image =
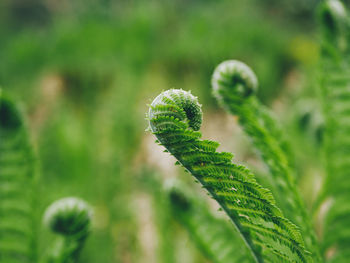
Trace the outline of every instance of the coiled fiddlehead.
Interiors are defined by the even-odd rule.
[[[349,19],[345,8],[341,1],[337,0],[326,0],[321,3],[318,11],[318,15],[321,27],[322,35],[322,51],[323,55],[330,56],[334,59],[341,59],[340,53],[348,51],[349,47]]]
[[[34,233],[33,190],[35,169],[33,153],[28,138],[21,116],[12,101],[5,97],[0,91],[0,263],[18,263],[35,262],[35,252],[36,248],[35,243]]]
[[[228,215],[249,248],[256,262],[308,262],[308,255],[304,248],[302,238],[297,227],[284,217],[281,211],[276,207],[274,199],[270,191],[260,186],[256,181],[253,174],[243,166],[232,163],[233,154],[225,152],[217,152],[218,143],[213,141],[201,140],[201,134],[198,130],[202,121],[201,107],[197,99],[191,93],[181,90],[172,89],[161,93],[151,104],[148,116],[151,131],[157,138],[160,144],[164,146],[178,161],[189,172],[203,185]]]
[[[255,95],[258,88],[258,81],[254,72],[244,63],[236,60],[227,60],[218,65],[213,74],[212,81],[213,94],[221,106],[233,114],[239,116],[239,120],[245,131],[254,141],[254,144],[262,154],[265,161],[271,154],[266,151],[280,151],[279,158],[282,163],[288,163],[290,166],[293,159],[289,144],[287,143],[279,126],[267,108],[260,104]],[[269,139],[269,147],[262,141],[262,137],[266,137],[265,130],[272,137],[263,139]]]
[[[326,1],[321,5],[320,20],[322,27],[322,53],[320,67],[320,87],[322,95],[325,120],[326,124],[324,146],[325,158],[327,174],[322,193],[322,201],[328,201],[329,209],[326,215],[324,225],[322,250],[328,262],[348,262],[350,254],[350,174],[349,170],[350,150],[349,132],[350,128],[350,62],[349,37],[349,29],[348,16],[344,7],[340,1],[333,0],[331,1]],[[334,39],[345,41],[342,45]]]
[[[75,263],[90,231],[92,212],[91,208],[82,200],[72,197],[71,197],[58,200],[48,207],[45,213],[44,220],[45,224],[54,232],[60,235],[60,238],[51,252],[46,262],[51,263]]]
[[[166,191],[173,213],[173,217],[188,231],[191,238],[205,256],[214,263],[225,263],[236,262],[245,263],[252,262],[252,260],[247,249],[242,242],[238,234],[235,230],[233,226],[229,224],[226,220],[216,217],[212,213],[204,203],[197,200],[190,193],[188,189],[178,181],[168,182],[166,184]]]

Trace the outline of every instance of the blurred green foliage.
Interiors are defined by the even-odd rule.
[[[299,72],[300,67],[309,72],[316,62],[318,54],[313,19],[313,10],[317,1],[286,0],[204,1],[137,0],[133,1],[87,0],[64,1],[44,0],[2,0],[0,6],[0,86],[23,104],[22,108],[29,118],[29,124],[40,162],[42,184],[38,193],[40,215],[53,200],[69,195],[81,196],[95,207],[96,215],[94,230],[82,254],[81,262],[144,262],[145,254],[147,259],[152,258],[143,241],[142,233],[147,230],[138,212],[141,200],[155,195],[149,184],[140,179],[154,174],[154,168],[145,167],[143,155],[148,155],[143,148],[145,123],[144,114],[149,99],[163,90],[174,87],[193,91],[211,111],[217,111],[217,107],[210,93],[210,78],[214,67],[223,60],[234,58],[242,60],[254,68],[260,82],[259,97],[268,105],[287,92],[290,86],[307,85],[309,80]],[[156,245],[155,253],[174,260],[168,262],[204,262],[203,258],[189,242],[184,245],[175,240],[184,240],[184,232],[174,230],[175,247]],[[151,218],[163,213],[162,204],[156,204],[151,212]],[[172,249],[185,255],[181,258],[174,258]],[[167,230],[165,223],[170,220],[166,218],[158,225]],[[160,233],[158,240],[167,240]],[[47,249],[43,241],[40,249]],[[162,256],[155,256],[160,263]],[[53,239],[51,235],[43,239]]]

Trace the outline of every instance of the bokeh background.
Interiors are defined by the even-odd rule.
[[[298,113],[307,111],[303,105],[313,105],[315,72],[319,52],[317,26],[314,19],[317,0],[120,0],[0,0],[0,87],[17,101],[26,118],[38,159],[40,178],[37,192],[39,224],[45,207],[53,201],[63,196],[76,196],[86,199],[95,209],[94,229],[83,251],[80,262],[90,263],[103,262],[161,262],[208,262],[191,241],[189,235],[169,215],[163,201],[162,184],[167,178],[179,177],[198,190],[189,175],[173,165],[174,159],[162,153],[162,149],[154,143],[154,138],[145,131],[147,124],[145,117],[147,106],[158,93],[169,88],[183,88],[198,96],[204,111],[203,137],[222,142],[221,149],[234,152],[237,160],[257,170],[260,180],[264,182],[263,170],[252,148],[233,118],[224,113],[211,97],[210,84],[211,75],[216,65],[225,59],[239,59],[251,66],[259,78],[259,98],[274,110],[286,128],[294,126],[300,119]],[[317,165],[313,165],[312,156],[317,156],[317,141],[312,140],[316,127],[303,130],[290,129],[295,145],[303,145],[303,154],[299,155],[301,169],[317,176]],[[44,251],[51,236],[41,228],[40,250]],[[314,189],[307,189],[306,183],[300,180],[308,201],[312,200]],[[303,140],[299,133],[310,136]]]

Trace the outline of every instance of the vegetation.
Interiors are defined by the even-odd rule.
[[[91,262],[136,263],[325,262],[347,262],[350,254],[348,158],[349,86],[349,18],[345,0],[309,0],[181,1],[147,0],[125,1],[91,0],[52,1],[44,0],[15,1],[3,0],[0,4],[0,262],[56,263]],[[145,111],[150,132],[145,133],[144,114]],[[160,146],[153,144],[155,135]]]
[[[38,238],[34,213],[36,184],[35,161],[32,149],[28,141],[26,129],[19,112],[10,100],[0,93],[0,147],[1,151],[0,164],[1,187],[0,190],[1,201],[0,212],[1,239],[0,246],[0,262],[38,262],[37,247]],[[47,212],[46,219],[47,223],[53,231],[63,234],[65,238],[62,248],[57,247],[52,257],[47,262],[65,263],[74,262],[82,245],[82,243],[88,234],[88,226],[90,222],[89,208],[81,201],[73,198],[60,200],[51,205]]]

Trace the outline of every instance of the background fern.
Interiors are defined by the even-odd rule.
[[[72,263],[77,262],[79,254],[90,231],[90,227],[92,214],[91,208],[83,201],[73,197],[65,198],[56,201],[47,208],[45,215],[45,223],[49,229],[59,235],[60,235],[50,253],[46,262],[49,263]]]
[[[34,215],[34,202],[35,176],[35,160],[30,146],[26,129],[19,112],[14,105],[0,90],[0,262],[7,263],[24,262],[36,262],[36,243]]]
[[[212,213],[204,202],[198,200],[194,196],[190,194],[188,189],[179,181],[167,181],[165,185],[168,199],[172,208],[172,213],[175,219],[187,229],[192,239],[206,257],[215,263],[240,262],[252,262],[253,260],[244,244],[232,225],[225,219],[219,218]]]
[[[319,16],[322,27],[322,55],[320,67],[320,85],[323,102],[326,125],[324,146],[327,175],[323,185],[323,190],[321,198],[323,202],[323,206],[327,208],[327,213],[325,218],[323,240],[322,248],[328,262],[348,262],[350,254],[350,235],[349,231],[350,223],[350,188],[349,171],[350,145],[349,140],[350,92],[349,87],[350,83],[349,72],[350,74],[349,53],[349,18],[346,10],[340,1],[334,0],[332,1],[326,1],[321,7],[319,11]]]
[[[40,262],[37,253],[37,246],[40,234],[37,229],[35,194],[37,193],[35,165],[36,163],[33,152],[28,139],[27,131],[20,114],[13,102],[2,94],[0,89],[0,186],[0,262],[13,263],[19,262],[26,263]],[[70,198],[55,202],[47,213],[47,222],[53,230],[65,236],[57,246],[53,254],[46,262],[65,263],[76,262],[80,251],[89,232],[91,213],[90,209],[82,200]]]
[[[157,137],[160,143],[203,185],[228,215],[245,241],[257,262],[268,261],[283,261],[290,262],[297,261],[308,262],[307,254],[303,246],[303,240],[296,226],[283,217],[282,213],[275,205],[274,199],[269,191],[258,184],[249,170],[244,167],[231,162],[232,154],[215,152],[219,144],[212,141],[200,140],[201,135],[198,131],[202,120],[202,114],[197,99],[189,93],[181,90],[169,90],[161,94],[152,102],[149,112],[150,128]]]

